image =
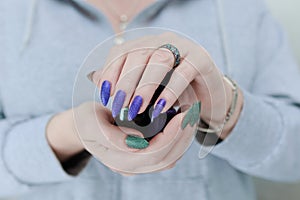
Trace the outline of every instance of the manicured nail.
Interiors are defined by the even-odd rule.
[[[160,99],[156,105],[152,113],[152,120],[159,116],[159,115],[165,106],[166,104],[166,100],[164,99]]]
[[[175,114],[177,112],[175,108],[171,107],[173,108],[171,108],[165,113],[170,114]]]
[[[192,127],[193,126],[199,121],[201,109],[201,102],[197,102],[193,104],[188,111],[183,120],[181,127],[182,129],[186,128],[186,127],[189,123]]]
[[[148,147],[149,146],[149,142],[145,139],[137,136],[128,135],[126,138],[126,143],[128,147],[136,149],[144,149]]]
[[[192,111],[193,112],[192,115],[192,119],[190,125],[193,126],[199,121],[200,115],[201,103],[199,102],[195,102],[197,103],[194,103]]]
[[[124,107],[126,108],[122,108],[120,114],[120,120],[123,121],[128,118],[128,107]]]
[[[106,106],[109,100],[110,96],[111,85],[109,81],[105,81],[102,83],[101,90],[101,101],[104,106]]]
[[[128,116],[128,120],[131,121],[136,117],[142,105],[143,101],[142,97],[140,96],[136,96],[133,101],[129,109]]]
[[[192,112],[193,114],[192,110],[193,106],[191,106],[188,111],[186,115],[185,115],[183,120],[182,123],[181,128],[184,129],[185,129],[187,125],[191,122],[192,118]]]
[[[112,106],[112,115],[114,118],[120,113],[123,106],[125,100],[126,94],[124,91],[120,90],[119,89],[115,96]]]
[[[96,71],[91,71],[93,72],[90,72],[87,76],[88,79],[92,82],[93,82],[93,76],[95,72]]]

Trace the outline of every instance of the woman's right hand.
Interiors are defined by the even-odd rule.
[[[126,141],[127,134],[143,137],[139,131],[129,128],[114,126],[111,113],[108,109],[96,102],[89,102],[83,104],[72,110],[69,110],[55,116],[49,123],[47,129],[47,135],[49,143],[56,154],[60,161],[66,160],[85,148],[105,165],[112,170],[121,174],[136,174],[161,171],[173,167],[176,161],[182,156],[194,137],[194,131],[195,127],[188,126],[183,130],[180,128],[182,119],[186,112],[178,114],[171,120],[163,132],[154,137],[147,148],[143,149],[134,149],[127,146]],[[79,140],[78,133],[80,137]]]

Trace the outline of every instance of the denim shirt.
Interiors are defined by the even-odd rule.
[[[95,46],[113,34],[113,30],[106,18],[100,12],[83,1],[75,1],[92,15],[92,18],[85,16],[68,3],[52,0],[37,0],[27,1],[12,0],[0,2],[0,111],[1,115],[0,124],[0,197],[15,196],[21,199],[62,199],[66,200],[99,199],[119,200],[132,199],[146,200],[151,199],[193,199],[210,200],[255,199],[255,193],[252,182],[251,175],[278,181],[295,181],[300,179],[300,160],[298,156],[300,140],[300,77],[298,67],[290,52],[286,38],[279,25],[275,22],[262,0],[229,0],[225,1],[213,0],[169,0],[157,1],[141,12],[129,25],[127,30],[142,27],[160,27],[175,30],[192,38],[209,52],[219,69],[237,82],[244,95],[244,104],[239,120],[229,136],[204,158],[200,159],[198,153],[203,146],[195,141],[173,169],[153,174],[147,174],[130,177],[124,177],[111,171],[93,157],[79,175],[71,176],[65,172],[49,146],[45,136],[45,128],[50,118],[55,114],[72,107],[72,89],[75,77],[83,60]]]

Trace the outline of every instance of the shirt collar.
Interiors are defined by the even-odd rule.
[[[134,20],[141,21],[146,21],[151,19],[155,17],[159,12],[161,10],[165,7],[164,6],[171,1],[177,1],[175,0],[155,0],[155,1],[136,16],[135,15]],[[88,17],[94,20],[100,20],[105,17],[103,15],[103,14],[96,8],[88,3],[84,0],[71,0],[76,4],[82,9],[83,9],[86,15],[88,15]]]

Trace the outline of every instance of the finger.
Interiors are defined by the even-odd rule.
[[[136,130],[123,127],[122,128],[117,126],[113,125],[113,119],[109,110],[105,108],[98,103],[94,102],[90,103],[87,103],[79,107],[74,113],[76,129],[81,139],[85,146],[95,146],[99,145],[104,146],[113,150],[121,150],[131,152],[137,151],[126,146],[125,139],[127,134],[131,134],[136,135],[142,137],[142,134]],[[94,113],[94,117],[90,117],[87,121],[87,119],[80,116],[88,116],[84,113]]]
[[[195,78],[198,74],[198,72],[194,66],[190,64],[191,63],[185,60],[187,59],[183,59],[182,63],[177,67],[172,75],[170,80],[169,82],[159,97],[155,104],[156,105],[157,105],[160,99],[164,99],[166,101],[166,105],[165,106],[161,112],[166,112],[176,101],[183,92],[188,86]]]
[[[143,98],[143,103],[141,108],[140,109],[139,113],[142,113],[147,107],[155,91],[166,75],[172,68],[172,66],[174,62],[174,56],[169,50],[160,48],[160,49],[155,50],[151,56],[145,70],[144,71],[140,81],[137,87],[136,88],[134,96],[142,96]]]
[[[181,139],[176,141],[178,142],[174,144],[173,147],[169,153],[165,158],[164,162],[168,163],[171,162],[177,161],[181,158],[191,145],[193,143],[196,133],[196,126],[198,125],[194,125],[191,129],[185,129],[183,135],[182,133],[183,137],[179,138]]]
[[[141,153],[143,152],[152,153],[156,152],[160,152],[160,154],[165,154],[171,149],[167,147],[171,147],[176,141],[180,136],[181,132],[179,128],[183,117],[184,115],[184,113],[179,113],[181,114],[176,115],[167,125],[164,129],[164,131],[156,135],[149,143],[149,147],[146,149],[141,151]]]
[[[127,54],[122,48],[113,47],[110,51],[110,52],[107,58],[103,69],[101,73],[97,71],[94,76],[95,76],[94,83],[99,87],[97,88],[101,88],[102,85],[105,80],[110,82],[111,84],[111,94],[113,94],[115,86],[115,84],[121,72],[122,68],[120,68],[121,65],[122,67],[126,60]]]
[[[182,116],[177,116],[176,115],[173,126],[171,121],[169,125],[165,128],[164,133],[171,135],[172,132],[173,134],[176,130],[180,130],[174,139],[170,142],[164,139],[168,139],[161,133],[156,136],[157,141],[150,144],[148,148],[143,151],[137,153],[143,157],[144,157],[145,161],[142,161],[143,165],[136,167],[135,172],[131,173],[138,173],[136,172],[145,173],[156,172],[168,169],[169,166],[181,158],[186,150],[189,146],[194,136],[193,130],[195,130],[195,126],[189,126],[182,130],[180,128],[181,123],[177,123],[182,121]],[[162,145],[157,143],[164,143]],[[157,147],[159,149],[154,149]],[[186,113],[182,113],[181,115]]]
[[[177,133],[178,138],[170,143],[163,139],[169,139],[165,136],[157,139],[156,145],[161,142],[167,146],[161,145],[157,146],[158,148],[161,147],[160,150],[148,148],[152,146],[151,145],[147,148],[140,151],[136,152],[121,151],[112,149],[108,149],[102,153],[95,155],[101,162],[110,168],[115,170],[119,172],[132,174],[147,173],[163,170],[182,156],[182,152],[180,151],[176,153],[180,155],[178,156],[175,155],[171,158],[175,158],[172,160],[166,158],[178,140],[181,140],[186,132],[187,131],[191,132],[192,127],[186,127],[184,131],[182,129],[178,135]],[[165,131],[166,135],[171,136],[174,131],[180,129],[180,124],[182,116],[178,116],[186,113],[182,113],[175,117],[173,121],[174,125],[168,125]],[[168,124],[172,124],[172,120],[171,122]]]
[[[174,104],[173,106],[178,106],[180,108],[181,112],[184,112],[190,108],[194,103],[198,101],[199,98],[198,93],[197,93],[192,85],[193,84],[191,84],[187,86],[187,87],[183,92],[178,98]]]
[[[112,125],[114,127],[110,130],[111,129],[104,129],[104,131],[103,133],[106,138],[110,143],[110,144],[118,149],[118,150],[128,152],[136,152],[140,150],[138,149],[130,148],[126,143],[126,139],[128,135],[132,135],[143,138],[143,134],[140,132],[136,130],[131,128],[121,127],[116,126]]]
[[[115,91],[119,91],[119,90],[123,91],[126,95],[126,96],[123,103],[124,107],[128,105],[133,94],[140,80],[145,68],[148,61],[151,55],[153,50],[149,49],[139,48],[140,49],[133,50],[129,53],[128,54],[120,75],[118,78]]]

